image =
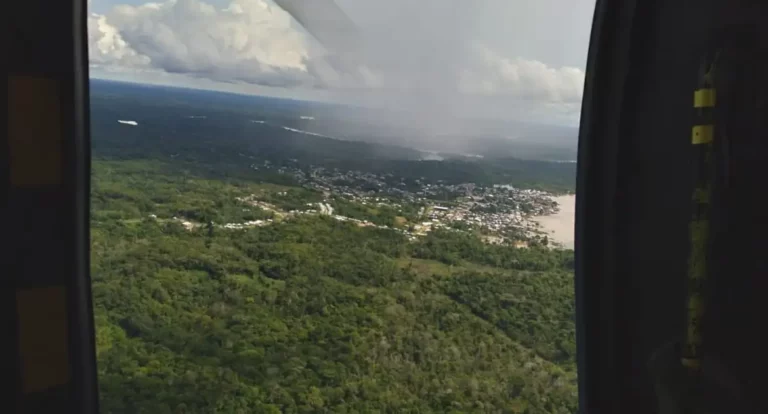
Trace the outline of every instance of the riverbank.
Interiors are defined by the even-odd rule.
[[[542,231],[547,235],[549,239],[569,249],[573,249],[575,236],[575,195],[565,195],[552,198],[559,204],[559,212],[551,215],[535,217],[534,221],[540,225]]]

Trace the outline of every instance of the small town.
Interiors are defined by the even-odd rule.
[[[412,240],[436,229],[445,229],[458,231],[476,229],[481,231],[486,242],[497,244],[508,243],[518,247],[524,247],[528,244],[521,240],[541,238],[543,234],[534,217],[558,213],[559,206],[550,193],[528,189],[521,189],[506,185],[482,186],[471,183],[460,184],[422,183],[416,188],[404,189],[405,185],[392,185],[399,180],[392,174],[379,175],[357,171],[343,171],[320,168],[310,168],[309,172],[296,168],[270,166],[269,161],[259,166],[251,165],[255,169],[274,169],[281,174],[292,174],[302,187],[322,193],[326,200],[316,203],[307,203],[304,209],[283,210],[255,195],[237,199],[245,205],[270,212],[274,215],[274,219],[252,220],[239,223],[215,223],[217,227],[234,230],[267,225],[301,215],[325,215],[340,221],[349,221],[361,226],[388,229],[404,233]],[[332,198],[339,198],[365,206],[387,207],[401,212],[405,205],[418,206],[418,220],[406,226],[387,226],[338,214],[331,204]],[[173,217],[190,231],[203,225],[182,218]],[[438,200],[436,196],[449,194],[448,199]]]

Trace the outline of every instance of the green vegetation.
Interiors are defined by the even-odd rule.
[[[459,264],[464,261],[497,267],[501,269],[547,271],[556,269],[561,270],[573,270],[573,252],[561,250],[550,250],[543,248],[521,249],[514,249],[507,246],[485,244],[477,237],[471,234],[450,230],[437,230],[430,233],[419,243],[414,246],[412,253],[414,257],[437,260],[447,264]]]
[[[505,184],[561,192],[574,191],[576,164],[526,160],[507,157],[483,159],[450,158],[443,161],[425,160],[419,151],[397,146],[306,135],[285,130],[282,126],[303,129],[304,125],[295,123],[298,116],[279,115],[278,102],[270,100],[263,105],[254,106],[255,97],[219,96],[209,94],[203,99],[190,91],[176,90],[172,92],[115,84],[96,83],[91,95],[92,111],[91,120],[94,152],[101,157],[116,160],[152,160],[166,162],[170,160],[201,177],[212,179],[256,179],[288,185],[295,184],[291,175],[275,173],[254,173],[250,166],[268,161],[275,167],[291,167],[306,169],[312,166],[345,171],[353,170],[378,174],[393,174],[393,182],[403,182],[406,190],[417,188],[415,182],[455,184],[471,182],[482,185]],[[141,122],[137,128],[128,128],[115,122],[127,113]],[[205,120],[188,119],[189,114],[207,113]],[[438,194],[437,199],[452,199],[451,194]],[[266,123],[252,123],[259,119]]]
[[[439,231],[412,242],[395,230],[362,227],[325,216],[302,215],[243,230],[229,230],[205,225],[186,231],[172,216],[198,221],[222,223],[274,217],[275,213],[236,200],[251,195],[284,211],[322,200],[320,193],[272,183],[267,177],[215,177],[187,169],[187,164],[140,160],[116,161],[94,160],[92,198],[92,272],[102,413],[447,413],[451,412],[576,413],[572,276],[572,253],[541,248],[521,249],[483,244],[477,236],[456,230]],[[363,206],[339,199],[333,203],[340,213],[372,218],[388,225],[416,214],[414,207]]]
[[[365,221],[369,221],[374,224],[392,227],[403,227],[409,222],[416,222],[419,217],[417,208],[412,205],[407,205],[403,207],[397,207],[383,203],[371,203],[363,204],[355,202],[340,197],[336,197],[329,204],[334,208],[334,214]]]
[[[146,218],[150,213],[165,218],[176,216],[200,222],[234,222],[270,218],[271,214],[260,209],[247,206],[237,200],[238,197],[245,197],[254,193],[273,193],[286,187],[267,184],[258,184],[232,179],[225,181],[201,178],[191,174],[189,170],[165,163],[131,160],[133,161],[109,162],[94,160],[92,167],[92,190],[91,200],[92,220],[96,222],[112,219],[135,219]]]

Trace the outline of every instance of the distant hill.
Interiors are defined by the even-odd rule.
[[[451,138],[456,151],[430,152],[407,147],[412,144],[431,146],[429,139],[418,140],[414,135],[398,134],[396,126],[388,130],[371,127],[367,133],[363,126],[368,115],[361,109],[338,105],[187,89],[141,85],[93,80],[91,84],[91,106],[92,146],[95,156],[120,159],[150,157],[167,160],[171,158],[189,162],[218,174],[247,173],[249,164],[266,161],[279,164],[286,162],[383,173],[396,171],[408,178],[450,182],[503,183],[567,191],[572,190],[575,180],[575,164],[536,161],[516,156],[515,146],[505,147],[505,141],[498,138],[469,139]],[[531,147],[526,150],[529,155],[537,153],[546,159],[570,159],[571,154],[541,147]],[[394,135],[387,139],[382,131]]]
[[[312,120],[305,114],[325,105],[285,99],[240,95],[188,89],[139,85],[105,81],[91,81],[91,117],[95,151],[125,156],[138,151],[144,153],[148,148],[161,154],[175,154],[179,149],[212,151],[231,155],[249,151],[271,157],[349,159],[369,158],[417,160],[422,158],[420,151],[402,147],[360,142],[347,142],[310,130],[307,124]],[[127,128],[116,121],[124,119],[137,121],[137,128]]]
[[[578,137],[577,127],[544,125],[509,121],[466,119],[452,119],[446,125],[430,126],[433,131],[424,131],[425,126],[403,114],[380,110],[373,114],[368,110],[356,108],[345,108],[341,111],[334,107],[323,107],[311,127],[328,135],[347,137],[347,139],[390,144],[438,152],[449,156],[464,155],[482,156],[487,158],[508,157],[521,159],[571,161],[576,160]]]

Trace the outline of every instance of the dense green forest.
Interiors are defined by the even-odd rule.
[[[288,165],[301,168],[317,166],[384,174],[396,171],[399,177],[409,182],[419,179],[425,182],[496,184],[509,184],[558,192],[573,192],[575,185],[575,163],[562,163],[519,159],[502,150],[500,155],[482,159],[446,154],[443,161],[425,160],[422,152],[397,145],[337,139],[327,136],[309,135],[286,129],[316,128],[294,115],[305,111],[320,110],[301,102],[173,89],[139,87],[116,83],[96,82],[91,97],[91,127],[94,135],[93,150],[102,158],[117,160],[149,159],[181,165],[199,175],[218,180],[236,177],[247,179],[251,177],[250,164],[269,161],[276,166]],[[123,119],[128,116],[139,121],[135,128],[117,124],[116,119]],[[282,180],[284,184],[291,184],[288,176],[272,177],[271,181]]]
[[[326,216],[306,215],[283,219],[276,213],[237,201],[251,194],[283,211],[322,200],[321,194],[264,177],[212,176],[181,161],[175,163],[144,160],[96,159],[92,167],[92,273],[102,413],[450,413],[477,412],[510,413],[574,413],[577,405],[573,314],[572,252],[536,247],[521,249],[485,244],[471,232],[445,230],[411,241],[401,232],[338,221]],[[376,219],[389,226],[396,213],[383,208],[375,211],[338,199],[333,205],[346,214]],[[212,224],[271,219],[271,224],[233,231]],[[187,229],[174,216],[202,225]],[[397,214],[414,215],[413,209]]]

